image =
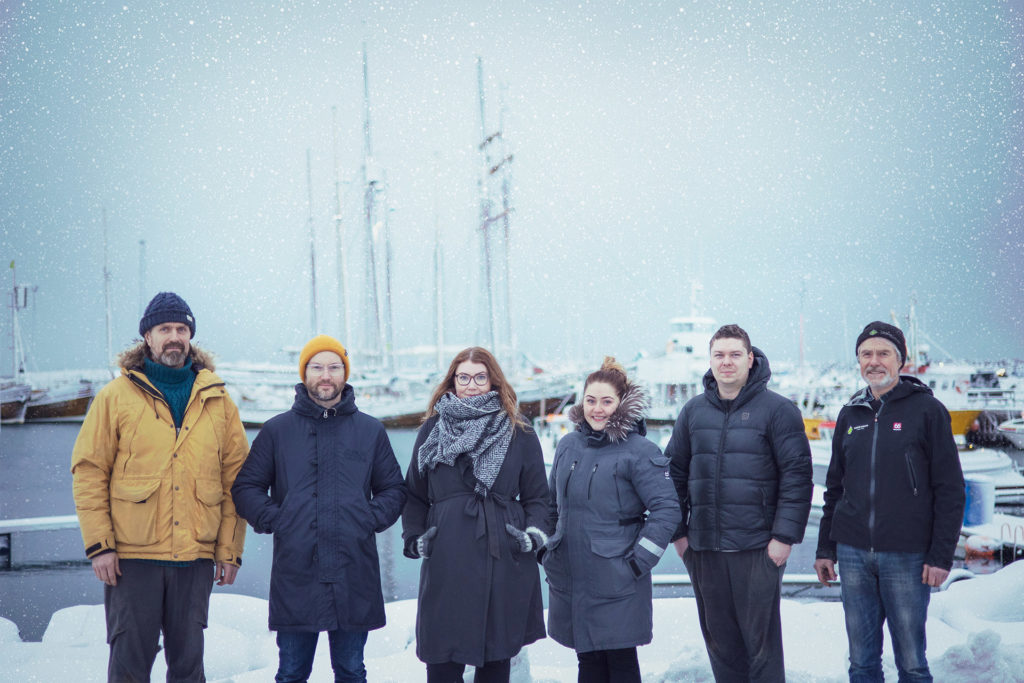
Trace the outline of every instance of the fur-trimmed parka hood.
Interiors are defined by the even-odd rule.
[[[607,436],[609,442],[614,443],[624,441],[632,432],[637,431],[643,436],[646,432],[646,426],[644,419],[650,406],[650,398],[645,388],[628,381],[626,390],[621,399],[619,406],[608,420],[603,431]],[[574,423],[579,431],[586,431],[589,426],[584,417],[582,401],[573,405],[570,409],[568,415],[569,420]]]
[[[118,366],[127,370],[135,369],[141,371],[144,365],[144,360],[146,356],[146,342],[143,340],[121,352],[117,357]],[[190,343],[189,357],[192,362],[193,369],[197,372],[203,369],[214,371],[214,363],[212,354]]]

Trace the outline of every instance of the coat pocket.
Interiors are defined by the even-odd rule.
[[[629,547],[624,548],[623,542],[618,539],[592,539],[591,544],[591,551],[598,557],[590,573],[592,592],[595,597],[604,598],[615,598],[627,596],[635,592],[637,580],[624,558]]]
[[[221,520],[221,503],[224,496],[220,480],[204,479],[196,479],[197,514],[196,523],[197,541],[204,543],[216,542]]]
[[[569,592],[569,574],[563,549],[559,547],[560,536],[554,543],[550,542],[542,556],[541,563],[544,569],[545,579],[552,591],[561,592]]]
[[[112,480],[110,487],[111,516],[114,529],[115,540],[120,544],[142,546],[154,544],[158,540],[156,527],[158,507],[158,499],[157,490],[162,482],[158,477],[145,479]]]

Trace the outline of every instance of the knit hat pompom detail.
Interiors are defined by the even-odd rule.
[[[300,354],[299,361],[299,373],[302,381],[306,382],[306,367],[311,358],[318,353],[325,351],[333,352],[340,356],[344,366],[344,381],[347,382],[350,374],[350,361],[345,348],[339,341],[328,335],[317,335],[308,342],[303,348]]]
[[[158,325],[169,322],[182,323],[188,326],[190,330],[190,337],[194,339],[196,332],[196,326],[195,319],[187,303],[179,296],[172,292],[161,292],[154,296],[147,306],[139,324],[139,334],[144,337],[149,330]]]

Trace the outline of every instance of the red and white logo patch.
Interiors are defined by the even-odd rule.
[[[900,422],[894,422],[893,425],[893,430],[896,431],[901,431],[902,429],[902,423]]]

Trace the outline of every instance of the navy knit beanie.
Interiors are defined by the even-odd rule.
[[[195,319],[188,305],[183,299],[173,292],[160,292],[149,302],[139,324],[139,333],[141,337],[153,327],[162,323],[171,322],[183,323],[189,327],[191,334],[191,338],[195,338],[196,328]]]
[[[867,325],[858,337],[855,348],[855,355],[859,350],[859,346],[867,339],[878,337],[884,338],[894,344],[900,356],[901,362],[901,366],[906,363],[907,355],[907,348],[904,335],[898,327],[879,321],[875,321]]]

